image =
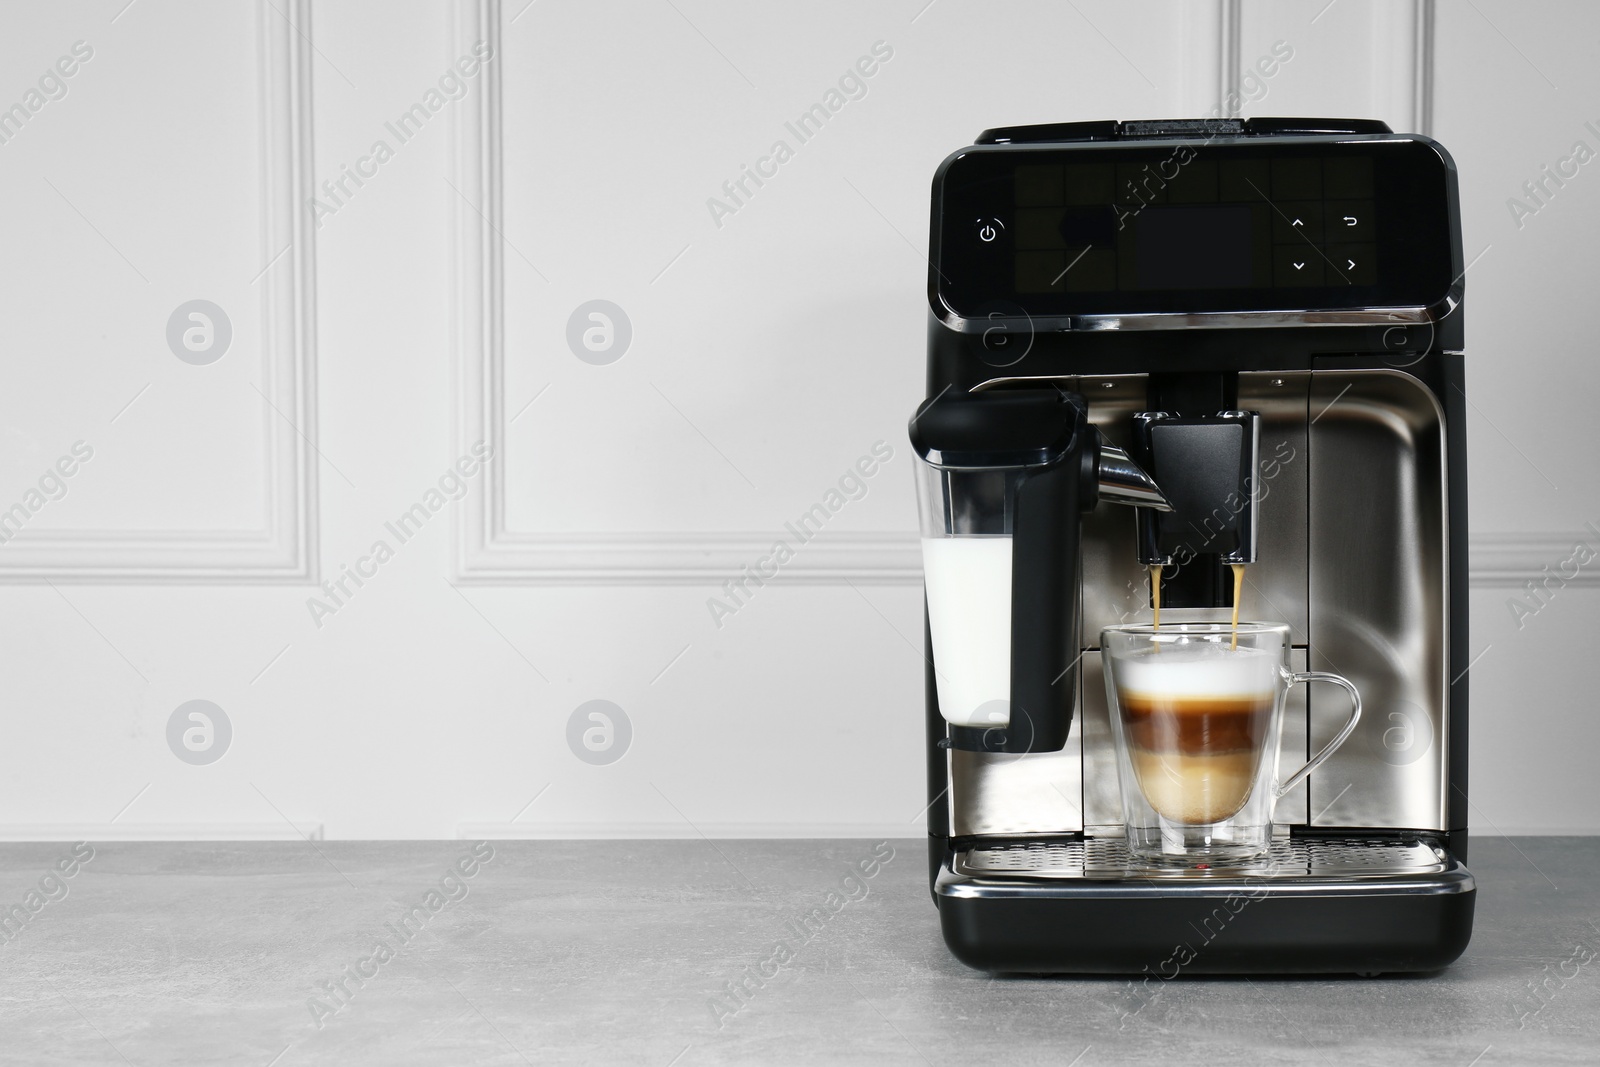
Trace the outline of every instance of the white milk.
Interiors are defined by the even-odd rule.
[[[1117,660],[1115,668],[1116,685],[1120,690],[1150,696],[1170,696],[1174,698],[1204,698],[1268,693],[1274,689],[1280,656],[1271,651],[1247,647],[1231,649],[1223,642],[1194,642],[1178,644],[1163,643],[1160,652],[1144,651]]]
[[[1012,538],[1008,536],[922,538],[922,549],[940,712],[952,724],[986,726],[1009,722],[1011,639]],[[1003,701],[1003,705],[982,707],[993,701]]]

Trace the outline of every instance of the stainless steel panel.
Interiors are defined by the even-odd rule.
[[[1080,671],[1082,690],[1078,719],[1082,730],[1084,819],[1086,832],[1092,835],[1121,837],[1124,831],[1115,745],[1105,685],[1101,652],[1091,651],[1084,654]]]
[[[1137,560],[1136,509],[1104,505],[1085,515],[1082,527],[1083,620],[1082,635],[1084,648],[1097,648],[1100,630],[1110,625],[1147,620],[1151,617],[1148,572]],[[1132,447],[1132,415],[1146,409],[1146,374],[1075,378],[1062,387],[1076,390],[1089,401],[1089,419],[1109,442],[1123,449]]]
[[[1307,486],[1310,475],[1306,431],[1312,374],[1308,373],[1241,373],[1239,407],[1261,415],[1260,463],[1255,490],[1258,495],[1258,562],[1248,567],[1241,616],[1289,624],[1293,644],[1305,644],[1308,634]],[[1126,508],[1097,508],[1084,522],[1083,642],[1086,649],[1097,649],[1100,629],[1108,625],[1151,619],[1148,572],[1137,562],[1134,517]],[[1083,696],[1080,706],[1084,746],[1084,821],[1089,834],[1109,835],[1123,832],[1115,756],[1099,653],[1088,650],[1082,661]],[[1131,416],[1146,408],[1146,375],[1067,379],[1061,386],[1079,391],[1090,401],[1090,419],[1108,440],[1124,446],[1131,442]],[[1283,763],[1295,769],[1305,760],[1307,728],[1304,687],[1297,687],[1285,711]],[[1306,789],[1302,785],[1279,802],[1277,822],[1306,823]],[[1171,622],[1216,620],[1228,617],[1225,609],[1166,609],[1162,617]],[[1304,653],[1296,650],[1290,659],[1295,670],[1306,670]]]
[[[951,749],[948,754],[951,786],[949,793],[952,833],[957,836],[1058,834],[1082,830],[1082,804],[1081,717],[1075,716],[1066,746],[1060,752],[1023,754],[990,753]]]
[[[1310,473],[1307,444],[1307,427],[1311,374],[1246,372],[1239,375],[1239,407],[1260,414],[1260,449],[1254,489],[1257,499],[1257,562],[1246,569],[1240,617],[1286,623],[1291,629],[1291,644],[1304,645],[1309,637],[1307,504]]]
[[[1346,675],[1360,690],[1366,710],[1355,734],[1309,779],[1312,826],[1350,826],[1444,829],[1446,816],[1447,560],[1444,416],[1433,396],[1411,377],[1394,371],[1316,372],[1311,392],[1309,521],[1310,667]],[[1314,750],[1336,733],[1348,716],[1347,697],[1327,686],[1314,686],[1310,696],[1311,744]]]
[[[1240,374],[1240,407],[1263,415],[1259,561],[1248,569],[1244,615],[1289,623],[1295,644],[1308,644],[1311,654],[1295,653],[1294,669],[1332,670],[1350,677],[1363,694],[1366,711],[1356,733],[1303,787],[1280,802],[1277,821],[1323,827],[1445,828],[1447,598],[1443,414],[1432,396],[1407,375],[1392,371]],[[1150,619],[1148,575],[1136,560],[1133,511],[1105,506],[1087,516],[1084,523],[1083,644],[1079,704],[1068,752],[1081,745],[1081,766],[1073,767],[1067,752],[1025,758],[964,753],[952,754],[952,812],[957,834],[1057,833],[1080,827],[1093,836],[1121,834],[1121,804],[1097,643],[1102,626]],[[1348,712],[1343,695],[1316,684],[1297,688],[1286,711],[1282,763],[1291,771],[1340,728]],[[1091,420],[1113,444],[1128,446],[1131,415],[1145,407],[1145,375],[1042,379],[1087,396]],[[1173,622],[1223,618],[1223,612],[1195,609],[1162,613]],[[1082,804],[1075,811],[1059,802],[1076,782]]]
[[[1285,703],[1279,762],[1279,778],[1286,778],[1296,772],[1308,759],[1309,713],[1307,698],[1307,685],[1297,685],[1290,689]],[[1309,819],[1307,783],[1301,783],[1277,801],[1273,814],[1275,826],[1306,825]],[[1290,664],[1292,671],[1301,672],[1307,670],[1307,653],[1305,649],[1295,648],[1290,651]]]
[[[1239,407],[1261,414],[1260,461],[1256,484],[1258,494],[1258,561],[1246,570],[1245,617],[1288,623],[1294,644],[1307,641],[1307,464],[1306,427],[1311,375],[1307,373],[1247,373],[1239,375]],[[1106,626],[1151,619],[1149,573],[1137,560],[1135,513],[1127,508],[1099,507],[1085,517],[1083,525],[1083,639],[1085,647],[1097,647],[1099,631]],[[1147,407],[1145,374],[1057,379],[1061,387],[1078,391],[1088,399],[1090,420],[1112,444],[1125,448],[1131,446],[1131,418]],[[1225,619],[1227,609],[1164,609],[1163,617],[1173,622]]]

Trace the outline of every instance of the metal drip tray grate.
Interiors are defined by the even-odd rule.
[[[1038,840],[976,845],[955,855],[953,873],[988,879],[1065,879],[1206,882],[1237,879],[1337,882],[1440,874],[1460,865],[1427,839],[1329,838],[1282,839],[1274,843],[1268,855],[1247,865],[1204,869],[1152,866],[1131,857],[1122,839]]]

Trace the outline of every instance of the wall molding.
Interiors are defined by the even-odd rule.
[[[1416,69],[1414,88],[1414,127],[1412,132],[1432,136],[1434,116],[1436,22],[1435,17],[1435,0],[1418,0],[1417,19],[1417,41],[1414,53]]]
[[[769,553],[780,532],[588,532],[548,534],[508,530],[506,525],[504,292],[502,230],[503,190],[501,61],[485,64],[483,92],[462,101],[453,116],[454,185],[463,195],[451,198],[456,239],[455,280],[456,452],[463,455],[478,440],[492,443],[494,451],[483,493],[470,495],[457,510],[453,569],[457,582],[492,584],[719,584]],[[914,534],[824,533],[799,549],[782,571],[783,580],[810,583],[910,583],[920,581],[920,552]],[[482,39],[502,58],[500,0],[465,0],[457,5],[455,53]]]
[[[316,437],[314,226],[305,206],[313,193],[311,48],[304,34],[309,30],[311,0],[286,0],[286,14],[270,0],[256,0],[257,63],[262,164],[261,263],[282,254],[263,276],[262,392],[301,429],[288,426],[277,413],[264,408],[266,521],[261,530],[74,531],[24,528],[0,547],[0,582],[15,583],[45,582],[130,583],[307,582],[316,579],[317,477],[314,451],[299,432]]]
[[[782,584],[916,584],[921,582],[920,542],[916,533],[821,535],[799,547],[787,532],[696,532],[679,534],[507,535],[497,540],[460,575],[463,580],[488,584],[593,585],[719,585],[769,555],[780,537],[793,547],[794,555],[773,581]]]
[[[518,568],[496,558],[493,530],[504,513],[504,409],[497,397],[503,395],[503,251],[499,234],[503,214],[501,195],[501,25],[499,0],[464,0],[457,4],[453,55],[481,39],[488,43],[496,60],[483,66],[481,92],[463,99],[452,114],[453,181],[461,195],[452,198],[451,224],[456,240],[454,271],[454,353],[456,390],[456,454],[465,454],[477,441],[491,442],[497,461],[487,464],[484,492],[467,496],[457,508],[453,568],[458,581],[477,580],[482,573]]]
[[[611,535],[601,549],[580,536],[513,536],[497,545],[491,560],[480,561],[472,579],[488,584],[601,585],[719,585],[769,553],[778,534],[737,533]],[[919,585],[922,577],[919,534],[908,532],[830,538],[825,532],[810,544],[798,547],[772,584],[817,585]],[[1469,584],[1475,588],[1520,587],[1569,559],[1584,533],[1541,532],[1537,533],[1483,533],[1470,536]],[[1600,587],[1600,567],[1587,566],[1564,583],[1572,587]],[[1600,553],[1600,536],[1591,535],[1587,542]]]
[[[1375,115],[1386,117],[1398,133],[1431,134],[1432,125],[1434,70],[1434,0],[1410,0],[1373,5],[1372,44],[1378,72],[1373,86]]]
[[[1239,101],[1241,34],[1241,0],[1191,0],[1181,8],[1182,29],[1180,36],[1182,75],[1182,101],[1173,113],[1185,118],[1238,117],[1238,106],[1228,107],[1228,100]]]
[[[1569,533],[1540,533],[1532,534],[1488,533],[1471,536],[1471,585],[1476,588],[1512,587],[1521,589],[1527,581],[1545,578],[1547,566],[1551,574],[1559,575],[1562,564],[1571,558],[1577,545],[1586,544],[1594,551],[1600,554],[1600,536],[1588,531]],[[1591,564],[1578,570],[1574,577],[1563,579],[1564,585],[1574,587],[1600,587],[1600,566]]]

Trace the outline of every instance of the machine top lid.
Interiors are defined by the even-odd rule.
[[[1263,117],[1250,119],[1228,118],[1141,120],[1124,121],[1106,120],[1039,124],[985,129],[974,142],[978,145],[1063,143],[1068,142],[1130,140],[1170,137],[1236,137],[1388,134],[1393,132],[1386,122],[1369,119]]]

